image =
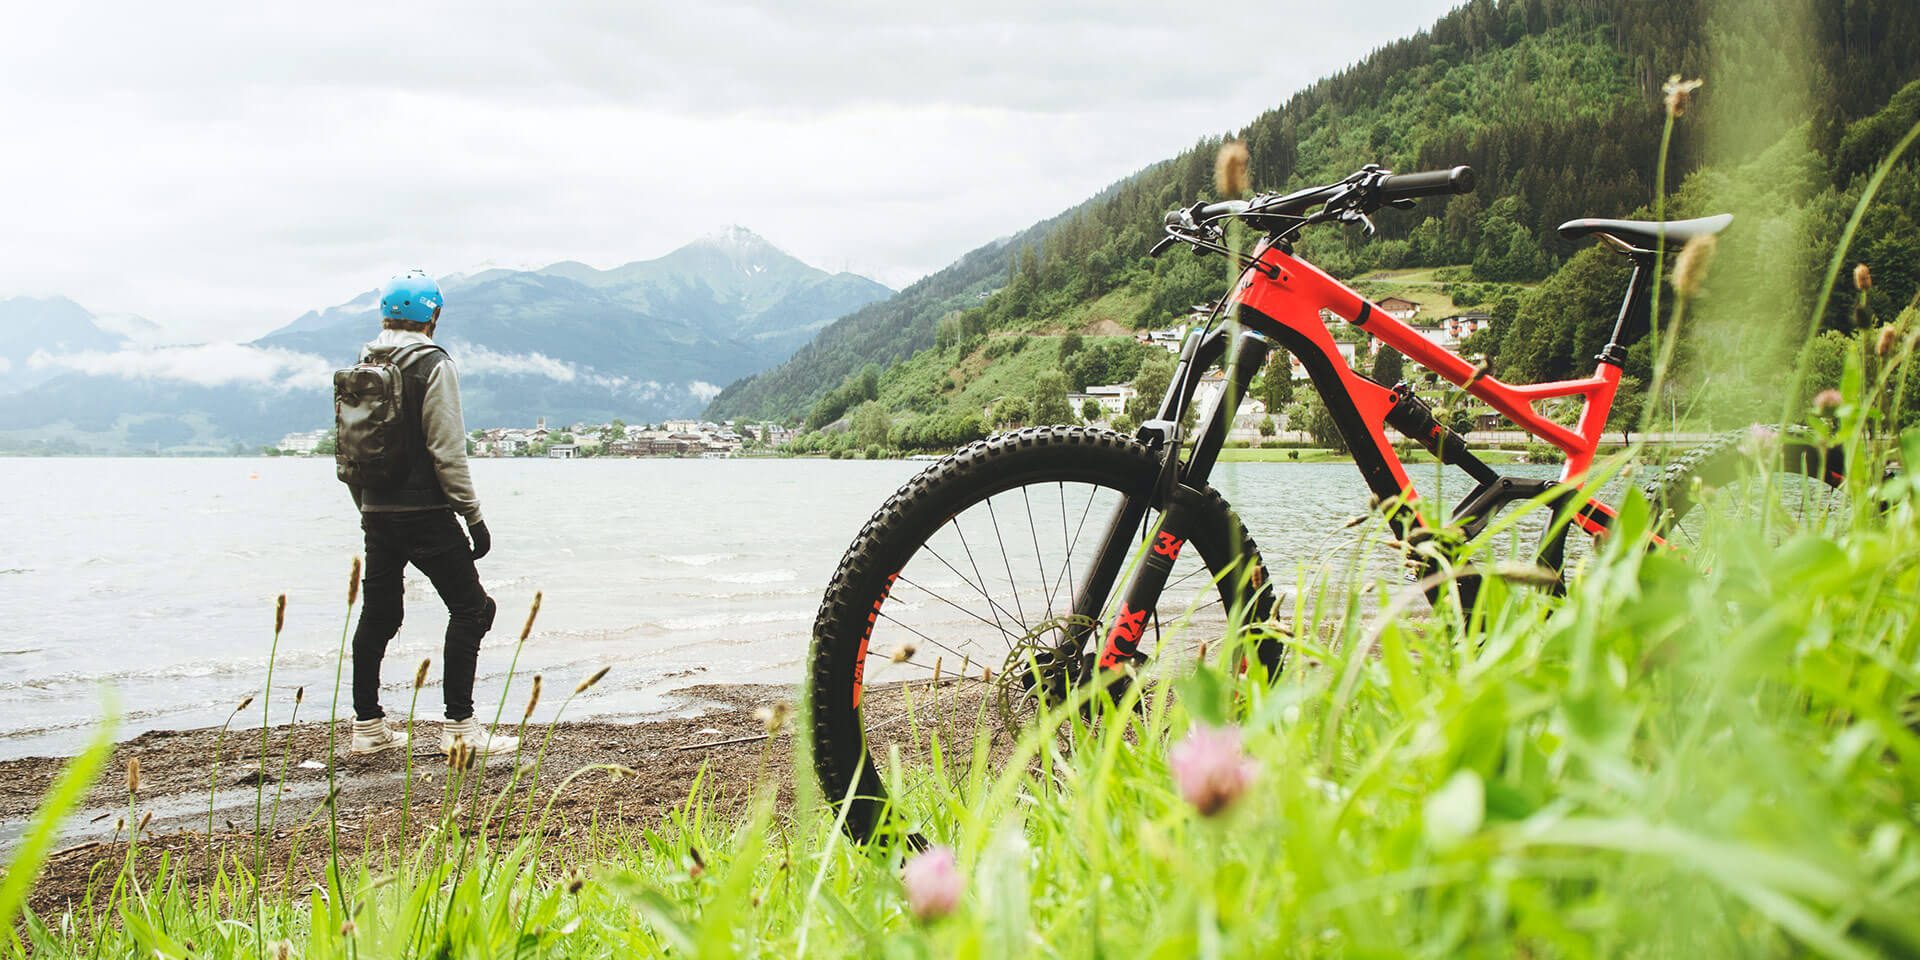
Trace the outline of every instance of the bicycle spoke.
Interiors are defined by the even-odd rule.
[[[993,616],[993,620],[989,622],[1011,639],[1011,635],[1000,621],[1000,613],[1006,613],[1010,619],[1012,614],[992,599],[981,584],[969,579],[929,544],[922,548],[937,560],[956,576],[975,589],[987,603]]]
[[[1077,585],[1072,578],[1072,558],[1073,544],[1068,542],[1067,531],[1067,517],[1065,500],[1064,483],[1058,483],[1058,488],[1061,516],[1062,541],[1065,548],[1064,570],[1068,578],[1070,607],[1077,608]],[[1088,499],[1088,507],[1091,507],[1091,494]],[[1081,522],[1084,523],[1084,512]]]
[[[943,595],[936,593],[922,585],[901,575],[899,581],[915,588],[935,599],[950,606],[990,627],[994,628],[1005,635],[1005,629],[1000,626],[998,622],[981,617],[978,613],[961,606]],[[949,563],[948,568],[953,569]]]
[[[1078,609],[1077,593],[1078,583],[1072,572],[1072,558],[1090,512],[1094,497],[1094,492],[1090,490],[1080,518],[1077,524],[1071,541],[1066,548],[1066,556],[1063,566],[1062,576],[1066,578],[1072,603],[1071,609]],[[1064,540],[1066,517],[1064,498],[1064,483],[1061,487],[1062,507],[1062,529]],[[1057,589],[1060,579],[1056,578],[1054,582]]]
[[[971,566],[980,582],[983,599],[986,599],[997,624],[1004,608],[998,604],[985,592],[984,585],[987,579],[980,572],[979,567],[962,529],[958,524],[957,516],[949,522],[953,527],[962,545]],[[1002,626],[1001,631],[1008,639],[1008,650],[1012,651],[1014,644],[1014,637]],[[1020,619],[1015,622],[1021,624],[1023,634],[1026,626]]]
[[[902,622],[882,610],[878,612],[879,618],[898,625],[931,644],[957,657],[964,657],[965,655],[942,642],[911,626]],[[911,658],[896,661],[892,660],[892,654],[887,655],[891,662],[912,662]],[[870,649],[868,657],[879,655]]]
[[[1035,552],[1036,571],[1039,575],[1042,586],[1046,587],[1043,556],[1038,541],[1037,528],[1034,521],[1030,499],[1024,486],[1021,489],[1024,506],[1029,520],[1029,529]],[[1052,603],[1052,591],[1048,590],[1044,596],[1047,619],[1053,620]]]
[[[994,509],[992,497],[985,501],[998,546],[1000,549],[1009,585],[1023,631],[1026,632],[1026,622],[1016,583],[1012,572],[1010,559],[997,520],[997,514]]]

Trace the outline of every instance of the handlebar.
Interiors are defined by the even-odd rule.
[[[1475,184],[1474,174],[1470,166],[1460,165],[1451,169],[1402,174],[1387,174],[1380,177],[1376,187],[1379,196],[1385,201],[1451,194],[1463,194],[1473,191]]]
[[[1374,228],[1368,215],[1383,206],[1410,206],[1415,198],[1472,192],[1476,181],[1471,167],[1462,164],[1451,169],[1399,174],[1382,171],[1378,166],[1369,165],[1337,183],[1311,187],[1283,195],[1265,194],[1250,201],[1230,200],[1208,204],[1200,203],[1171,211],[1164,217],[1167,234],[1149,251],[1155,257],[1176,243],[1185,243],[1200,251],[1227,252],[1220,244],[1221,232],[1212,222],[1232,216],[1283,240],[1309,224],[1341,220],[1365,224],[1370,235]]]

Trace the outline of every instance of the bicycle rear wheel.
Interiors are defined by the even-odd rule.
[[[976,719],[1025,695],[1033,660],[1043,659],[1088,625],[1072,616],[1093,558],[1122,498],[1147,496],[1159,475],[1160,459],[1144,445],[1114,432],[1080,427],[1025,429],[971,444],[913,478],[884,504],[849,547],[827,589],[814,629],[809,686],[814,764],[825,795],[835,802],[851,796],[846,830],[858,840],[871,837],[889,800],[879,768],[897,751],[903,766],[932,761],[927,727],[945,727],[964,736],[989,735],[1003,748],[1011,741],[992,728],[975,729]],[[1218,645],[1232,623],[1265,620],[1272,604],[1258,550],[1223,499],[1210,488],[1183,493],[1194,527],[1155,610],[1141,648],[1161,656],[1195,656],[1204,642]],[[1150,510],[1142,532],[1158,519]]]
[[[1845,466],[1842,449],[1819,446],[1809,431],[1795,427],[1782,434],[1765,427],[1733,432],[1693,448],[1668,465],[1644,490],[1659,517],[1658,530],[1670,545],[1696,555],[1710,555],[1721,548],[1715,536],[1730,529],[1763,535],[1766,543],[1775,543],[1802,532],[1836,535],[1849,522],[1851,505],[1844,488]]]

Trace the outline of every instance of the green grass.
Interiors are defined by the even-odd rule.
[[[1429,617],[1417,588],[1389,582],[1339,600],[1332,591],[1291,597],[1281,615],[1294,655],[1272,682],[1222,669],[1235,655],[1144,688],[1144,701],[1086,728],[1071,709],[1051,718],[1069,734],[1030,733],[1021,762],[995,763],[956,738],[944,766],[892,772],[917,785],[902,813],[914,830],[956,849],[967,892],[954,915],[921,923],[905,909],[898,847],[849,847],[801,766],[793,806],[761,799],[744,818],[715,816],[700,784],[668,823],[570,838],[564,861],[540,832],[508,848],[491,848],[445,821],[437,842],[341,865],[345,907],[318,891],[270,892],[258,903],[240,862],[214,890],[188,890],[162,873],[70,917],[28,917],[21,931],[34,956],[241,956],[286,939],[298,957],[764,955],[1423,955],[1550,956],[1816,954],[1862,956],[1920,950],[1919,740],[1912,727],[1920,677],[1920,531],[1911,494],[1896,480],[1888,512],[1863,508],[1839,537],[1788,536],[1779,550],[1760,545],[1783,532],[1726,524],[1712,565],[1639,548],[1645,510],[1626,509],[1621,534],[1562,598],[1492,580],[1472,611],[1444,601]],[[1180,797],[1167,766],[1169,748],[1199,723],[1238,726],[1258,771],[1248,792],[1218,818],[1203,817]]]

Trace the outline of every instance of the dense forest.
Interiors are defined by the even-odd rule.
[[[1732,208],[1749,243],[1730,242],[1688,354],[1701,372],[1672,386],[1681,396],[1706,380],[1743,315],[1769,363],[1798,343],[1805,323],[1755,322],[1754,318],[1806,317],[1813,292],[1807,279],[1827,256],[1865,176],[1920,111],[1920,92],[1900,90],[1920,72],[1920,6],[1905,0],[1732,0],[1656,3],[1633,0],[1476,0],[1292,97],[1236,133],[1202,139],[1186,152],[1128,178],[1058,217],[974,252],[895,296],[837,321],[785,365],[730,386],[709,408],[712,414],[829,422],[868,401],[924,418],[976,409],[982,391],[968,387],[1013,356],[1027,356],[1021,377],[1066,370],[1069,353],[1033,334],[1113,333],[1174,322],[1190,304],[1217,295],[1227,282],[1220,262],[1183,255],[1147,259],[1164,210],[1213,195],[1214,155],[1226,137],[1247,143],[1256,189],[1278,190],[1333,180],[1370,161],[1403,170],[1471,163],[1480,175],[1475,194],[1383,214],[1376,238],[1328,227],[1304,240],[1301,252],[1338,276],[1374,268],[1453,265],[1494,291],[1495,328],[1477,344],[1511,380],[1560,376],[1587,365],[1615,310],[1625,277],[1617,256],[1560,240],[1552,229],[1567,218],[1654,213],[1663,132],[1662,83],[1671,73],[1707,79],[1690,112],[1672,127],[1660,213],[1675,217]],[[1914,221],[1920,214],[1910,165],[1889,183],[1855,245],[1877,264],[1872,309],[1889,320],[1915,293]],[[1838,331],[1863,325],[1861,312],[1840,303],[1825,320]]]

